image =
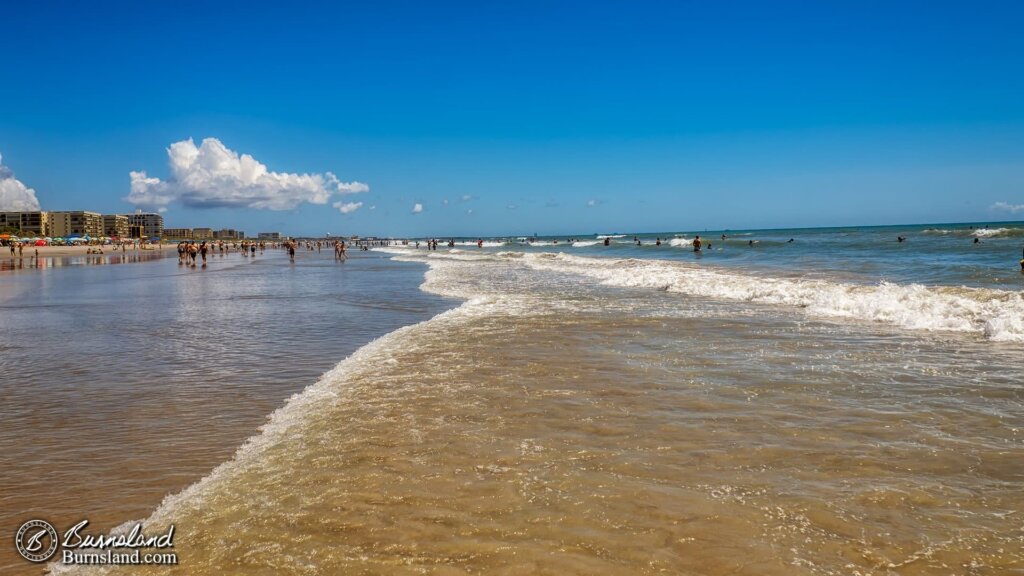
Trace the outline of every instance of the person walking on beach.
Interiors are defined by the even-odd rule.
[[[295,243],[296,242],[292,241],[287,244],[289,256],[291,261],[294,262],[295,256]]]
[[[207,255],[208,247],[205,241],[203,241],[199,248],[200,253],[203,265],[205,267],[207,263]]]

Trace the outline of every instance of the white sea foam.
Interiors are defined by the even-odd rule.
[[[627,236],[623,234],[619,234],[617,235],[597,235],[596,238],[602,240],[606,238],[614,239],[617,238],[623,238]]]
[[[601,241],[596,240],[592,241],[576,241],[572,243],[572,247],[587,247],[596,245],[601,243]]]
[[[669,245],[675,247],[687,247],[692,246],[692,241],[684,237],[676,237],[669,240]]]
[[[971,235],[976,237],[983,238],[1015,236],[1024,234],[1024,229],[1014,228],[998,228],[990,229],[986,228],[984,229],[975,229]]]
[[[1015,237],[1024,236],[1024,228],[1001,228],[954,229],[946,229],[930,228],[924,230],[920,233],[928,235],[957,235],[965,237],[990,238],[1005,237]]]
[[[504,261],[508,265],[524,265],[532,269],[568,273],[587,277],[609,286],[648,288],[694,296],[797,307],[814,316],[878,322],[914,330],[976,333],[994,341],[1024,342],[1024,296],[1021,292],[967,287],[908,285],[885,282],[867,285],[816,279],[784,278],[656,259],[618,259],[577,256],[565,253],[529,253],[509,251],[479,255],[481,259]],[[474,296],[464,283],[458,297]],[[473,274],[467,269],[451,273]]]
[[[908,329],[971,332],[981,334],[992,340],[1024,342],[1024,298],[1019,292],[963,287],[928,287],[916,284],[903,285],[884,282],[874,285],[860,285],[820,280],[780,278],[735,272],[660,260],[616,260],[557,254],[543,259],[529,254],[524,262],[535,269],[556,270],[582,275],[612,286],[651,288],[701,297],[718,298],[800,307],[812,315],[882,322]]]
[[[482,244],[483,247],[499,247],[504,246],[509,243],[502,241],[484,240]],[[478,241],[461,241],[454,244],[461,246],[465,246],[478,247]]]

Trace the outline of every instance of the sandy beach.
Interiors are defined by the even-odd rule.
[[[20,257],[35,257],[38,250],[38,257],[61,257],[82,256],[90,254],[90,250],[100,249],[104,254],[121,253],[121,248],[112,245],[100,246],[90,246],[82,245],[80,246],[25,246]],[[145,252],[156,252],[175,248],[174,244],[165,244],[161,245],[149,245],[138,248],[126,246],[123,253]],[[11,258],[10,247],[4,246],[0,252],[0,257]],[[18,258],[17,254],[13,257]]]

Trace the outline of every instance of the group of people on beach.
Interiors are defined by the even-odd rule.
[[[197,244],[195,241],[180,241],[176,247],[179,259],[179,264],[195,267],[200,259],[204,268],[207,264],[207,255],[218,253],[221,257],[233,251],[238,251],[245,257],[256,257],[257,249],[262,256],[267,246],[267,242],[247,241],[229,243],[224,241],[214,242],[208,242],[204,240]],[[273,248],[280,244],[272,243]]]
[[[329,241],[306,241],[301,244],[294,240],[286,240],[282,242],[245,241],[231,243],[222,241],[216,242],[202,241],[198,243],[194,241],[182,241],[177,244],[177,249],[179,264],[195,267],[200,260],[203,266],[207,266],[207,256],[213,254],[218,254],[222,257],[234,251],[240,252],[243,257],[256,258],[258,254],[262,256],[267,248],[282,249],[287,252],[291,261],[295,261],[296,251],[303,245],[307,251],[321,252],[323,247],[330,245]],[[335,259],[342,262],[347,260],[347,247],[344,240],[337,239],[333,241],[333,246]]]

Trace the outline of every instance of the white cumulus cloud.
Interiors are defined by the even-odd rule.
[[[423,210],[423,205],[420,203],[415,203],[412,209],[412,213],[417,214],[422,212]]]
[[[302,203],[325,204],[333,194],[351,194],[369,191],[369,186],[359,182],[341,182],[332,172],[305,174],[274,172],[248,154],[240,154],[228,148],[216,138],[205,138],[198,147],[191,138],[171,144],[168,150],[170,176],[166,181],[150,176],[144,171],[130,171],[131,189],[125,200],[137,206],[148,208],[159,208],[175,201],[194,207],[240,207],[275,210],[290,210]]]
[[[0,155],[0,210],[9,211],[38,211],[40,206],[34,190],[15,178],[14,173],[7,167],[2,164],[2,155]]]
[[[1019,212],[1024,212],[1024,204],[1012,204],[1005,202],[1000,201],[993,204],[990,208],[993,210],[1010,212],[1011,214],[1015,214]]]
[[[343,214],[348,214],[353,212],[357,210],[363,206],[363,202],[352,202],[344,203],[339,201],[334,203],[333,207],[339,210]]]

